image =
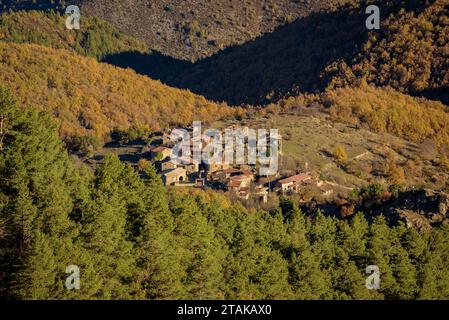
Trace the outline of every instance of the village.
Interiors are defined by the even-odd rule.
[[[257,165],[249,165],[245,164],[233,165],[222,163],[181,163],[172,159],[172,152],[175,144],[170,138],[173,131],[169,130],[162,132],[156,132],[150,135],[148,142],[141,150],[141,158],[152,162],[160,175],[165,186],[170,187],[186,187],[219,190],[228,192],[241,201],[247,201],[251,200],[262,204],[267,203],[270,194],[279,195],[302,195],[304,190],[311,190],[325,198],[333,194],[332,186],[320,180],[311,171],[297,169],[296,173],[289,176],[282,176],[278,173],[267,176],[260,176]],[[280,145],[280,155],[282,155],[282,143]],[[191,130],[190,127],[184,130]],[[311,199],[302,199],[306,201]]]

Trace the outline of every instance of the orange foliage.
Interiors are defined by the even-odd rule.
[[[33,105],[41,109],[50,111],[61,123],[61,136],[69,140],[76,137],[91,136],[101,139],[107,139],[110,132],[117,128],[125,130],[134,125],[149,130],[156,130],[173,126],[190,124],[195,120],[209,122],[241,112],[239,109],[233,109],[225,104],[216,104],[186,90],[173,89],[157,81],[137,74],[129,69],[124,70],[89,58],[82,57],[65,50],[48,48],[33,44],[0,43],[0,81],[14,92],[18,100],[24,105]]]

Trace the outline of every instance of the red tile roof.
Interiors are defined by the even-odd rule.
[[[236,188],[241,186],[243,181],[239,180],[230,180],[228,183],[228,187],[232,188]]]
[[[306,173],[304,173],[296,175],[277,181],[281,184],[297,183],[306,181],[311,179],[311,177],[310,175]]]

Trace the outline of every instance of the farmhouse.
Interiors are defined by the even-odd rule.
[[[300,188],[303,184],[308,183],[312,181],[312,178],[310,174],[306,173],[301,173],[278,181],[277,184],[278,187],[282,193],[291,192],[298,192]]]
[[[172,160],[169,158],[165,158],[164,160],[156,162],[156,167],[160,173],[161,172],[162,172],[170,170],[177,168],[177,164]]]
[[[206,186],[206,180],[203,178],[197,178],[195,181],[195,187],[200,188],[205,188]]]
[[[196,173],[200,172],[199,171],[199,165],[195,163],[192,163],[188,164],[181,164],[177,166],[179,167],[183,167],[186,171],[188,175]]]
[[[181,168],[177,168],[164,172],[162,172],[162,180],[165,186],[171,185],[175,185],[176,183],[183,182],[187,180],[187,174],[185,169]]]
[[[239,199],[245,200],[249,200],[250,197],[249,188],[241,188],[236,194]]]
[[[231,191],[238,192],[245,188],[249,188],[250,185],[253,178],[251,175],[247,175],[243,174],[242,175],[231,177],[228,181],[227,185],[227,189]]]

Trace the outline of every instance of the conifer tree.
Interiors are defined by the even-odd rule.
[[[334,218],[325,217],[321,211],[318,211],[314,217],[309,233],[309,238],[313,252],[319,260],[322,268],[325,270],[333,268],[333,263],[335,256],[336,234],[336,224]]]
[[[181,199],[171,199],[170,206],[175,218],[175,226],[174,230],[175,242],[179,243],[181,247],[181,260],[186,274],[183,284],[187,293],[187,297],[193,299],[217,299],[224,298],[222,279],[222,266],[226,254],[224,250],[216,239],[213,228],[209,224],[207,220],[198,207],[193,197],[188,196]]]
[[[449,271],[447,267],[449,260],[449,250],[447,249],[449,246],[449,226],[446,224],[440,228],[432,231],[431,242],[428,249],[428,257],[422,268],[421,276],[420,277],[421,289],[418,297],[421,299],[447,299],[449,296]]]
[[[382,293],[386,299],[394,297],[396,282],[393,272],[392,266],[392,262],[390,258],[393,254],[392,240],[390,230],[383,216],[377,216],[374,220],[370,227],[368,244],[367,245],[368,258],[367,262],[370,265],[378,265],[380,272],[380,293]]]
[[[396,284],[394,294],[397,299],[414,299],[417,292],[417,274],[416,267],[413,265],[408,252],[402,245],[401,241],[406,233],[406,229],[402,223],[399,225],[394,227],[391,231],[393,234],[393,255],[391,259],[392,268],[396,279]]]
[[[64,298],[67,291],[61,290],[63,284],[62,277],[67,266],[76,250],[72,245],[73,239],[78,233],[78,228],[70,218],[74,206],[71,196],[74,187],[71,183],[72,166],[59,138],[56,126],[47,114],[39,113],[32,108],[19,109],[6,89],[0,89],[0,119],[1,123],[0,144],[0,180],[1,218],[4,222],[7,236],[2,242],[2,246],[9,254],[6,261],[2,261],[2,266],[11,275],[3,285],[11,297],[36,299],[37,298]]]
[[[362,214],[358,213],[349,221],[338,221],[337,242],[335,265],[334,271],[332,272],[333,286],[336,293],[335,299],[379,299],[384,297],[377,292],[372,290],[368,290],[365,285],[366,279],[365,269],[369,265],[366,253],[366,242],[369,229],[369,225]]]
[[[233,241],[230,247],[230,253],[227,258],[225,266],[225,280],[229,299],[288,299],[294,297],[288,282],[288,263],[283,259],[278,247],[272,248],[273,239],[267,231],[271,229],[267,225],[271,222],[266,218],[263,220],[259,218],[259,213],[245,213],[243,210],[238,216],[237,223],[235,228]]]
[[[126,203],[123,199],[123,181],[126,181],[126,169],[117,156],[107,156],[95,175],[94,186],[91,205],[86,211],[83,218],[83,229],[82,233],[85,246],[95,261],[95,273],[101,280],[101,285],[94,297],[101,298],[123,299],[129,298],[132,291],[136,289],[131,287],[133,275],[135,271],[135,258],[133,254],[133,244],[128,239],[128,233],[126,229],[127,219]]]
[[[290,239],[290,243],[287,249],[289,264],[289,282],[292,287],[293,292],[296,299],[323,299],[330,298],[332,291],[321,270],[320,262],[312,252],[309,240],[307,236],[309,226],[299,208],[295,204],[285,212],[289,217],[287,224],[287,231]]]
[[[182,268],[180,258],[180,248],[178,247],[173,234],[173,219],[169,210],[166,191],[162,184],[160,177],[156,172],[154,166],[150,165],[146,168],[145,191],[144,198],[146,206],[145,211],[138,219],[139,228],[139,232],[137,236],[138,272],[137,278],[139,289],[139,296],[143,298],[156,299],[176,299],[185,298],[186,294],[182,282],[185,272]]]

